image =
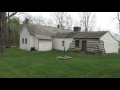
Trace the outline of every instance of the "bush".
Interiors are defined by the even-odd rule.
[[[10,48],[10,46],[6,46],[6,48]]]

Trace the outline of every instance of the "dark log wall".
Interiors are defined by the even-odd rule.
[[[87,39],[87,47],[86,52],[95,53],[99,53],[99,39]]]
[[[80,51],[80,48],[76,48],[75,45],[75,39],[73,39],[72,43],[70,45],[68,50],[73,51]]]
[[[104,46],[104,41],[100,41],[99,48],[99,52],[105,54],[106,54]]]
[[[103,41],[99,41],[99,39],[74,39],[70,45],[68,50],[73,51],[80,51],[81,53],[82,49],[82,41],[86,41],[87,42],[86,45],[87,43],[86,48],[86,52],[91,53],[105,53],[104,48],[104,42]],[[79,49],[78,46],[76,49],[75,44],[75,40],[79,40],[80,41],[79,45]]]

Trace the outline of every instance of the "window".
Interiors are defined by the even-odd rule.
[[[75,40],[75,47],[79,47],[79,40]]]
[[[24,45],[24,38],[22,38],[22,42]]]
[[[62,41],[62,45],[64,48],[65,44],[65,41]]]
[[[27,44],[27,37],[25,40],[25,44]]]

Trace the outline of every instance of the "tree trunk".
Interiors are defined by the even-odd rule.
[[[0,17],[0,54],[4,53],[3,52],[3,42],[2,39],[3,41],[2,34],[2,19]]]
[[[6,47],[11,47],[11,31],[9,25],[9,18],[7,18],[7,31],[6,29],[7,33],[7,38],[6,36],[7,42]],[[8,16],[6,17],[9,17],[10,16],[8,11]]]
[[[6,12],[0,12],[0,54],[3,54],[3,29],[5,29],[5,25],[6,21],[5,23],[6,19]]]
[[[8,38],[8,47],[11,47],[11,31],[9,27],[9,23],[8,26],[8,33],[9,31]]]

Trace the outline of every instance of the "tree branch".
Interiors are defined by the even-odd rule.
[[[8,19],[16,14],[18,12],[15,12],[13,13],[7,17]]]

